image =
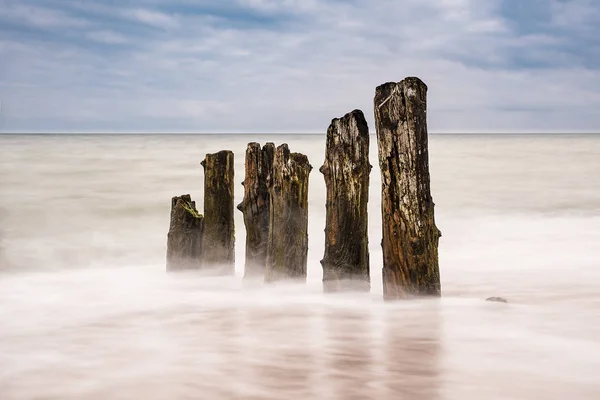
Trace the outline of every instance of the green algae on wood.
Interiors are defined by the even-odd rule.
[[[333,119],[327,131],[325,161],[320,171],[324,176],[327,190],[326,211],[325,246],[324,258],[321,262],[323,269],[323,287],[325,292],[347,290],[370,291],[368,237],[368,223],[367,208],[369,188],[369,178],[371,167],[369,160],[369,130],[363,112],[359,110],[355,110],[340,118]]]
[[[270,224],[265,275],[265,282],[271,282],[288,279],[305,281],[307,270],[308,236],[308,191],[309,175],[312,169],[307,157],[299,153],[290,153],[287,143],[276,148],[273,163],[273,170],[268,182],[271,206],[270,211]]]
[[[253,142],[247,145],[245,162],[244,195],[243,201],[237,207],[243,214],[246,231],[245,264],[244,278],[264,278],[266,262],[269,231],[270,207],[270,198],[267,183],[268,178],[272,172],[275,147],[273,143],[267,143],[261,148],[259,143]]]
[[[204,224],[202,268],[217,268],[224,274],[235,274],[235,236],[234,213],[234,154],[230,151],[224,150],[217,153],[207,155],[201,164],[204,170]]]
[[[374,107],[380,167],[382,176],[383,284],[384,299],[388,300],[401,299],[413,296],[440,296],[441,290],[438,255],[438,244],[441,233],[435,225],[434,214],[434,205],[430,191],[430,180],[428,156],[428,137],[426,115],[426,105],[427,87],[419,78],[410,77],[398,82],[390,82],[377,87],[374,102]]]
[[[201,265],[202,247],[203,217],[196,209],[195,202],[191,200],[191,196],[188,194],[177,197],[173,197],[171,201],[171,215],[167,243],[167,248],[166,267],[167,271],[172,271],[188,269],[199,269]]]

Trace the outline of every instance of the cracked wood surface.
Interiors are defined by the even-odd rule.
[[[383,281],[384,297],[387,301],[415,296],[440,296],[441,290],[438,257],[438,244],[441,233],[435,225],[434,214],[434,205],[430,191],[430,180],[428,158],[428,138],[426,116],[426,105],[427,87],[419,78],[409,77],[398,83],[392,82],[377,87],[374,102],[374,106],[380,167],[382,176],[382,218]]]
[[[223,274],[235,274],[235,237],[234,214],[234,157],[233,152],[224,150],[217,153],[207,155],[201,163],[204,169],[205,178],[204,185],[204,222],[203,245],[203,268],[219,268]]]
[[[171,211],[170,224],[167,241],[167,246],[166,267],[167,271],[171,271],[189,269],[199,269],[201,265],[203,221],[203,217],[196,209],[195,202],[191,200],[191,196],[187,194],[177,197],[173,197],[171,201]]]
[[[273,164],[273,171],[268,182],[271,203],[270,216],[270,225],[265,276],[265,281],[270,282],[287,279],[305,281],[307,270],[308,236],[308,191],[309,175],[312,169],[307,157],[301,153],[290,153],[287,143],[276,148]]]
[[[246,231],[245,266],[244,278],[264,278],[266,264],[270,213],[270,198],[267,183],[268,178],[272,172],[275,147],[273,143],[267,143],[261,148],[259,143],[252,142],[247,145],[245,163],[244,194],[243,201],[237,207],[243,214]]]
[[[327,190],[326,211],[325,246],[324,256],[321,262],[323,269],[323,287],[326,292],[345,290],[370,291],[368,237],[368,221],[367,208],[369,188],[369,178],[371,167],[369,160],[369,129],[363,113],[359,110],[355,110],[340,118],[333,119],[327,131],[325,161],[320,171],[324,176]]]

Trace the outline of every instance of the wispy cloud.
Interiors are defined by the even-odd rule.
[[[112,31],[104,30],[99,31],[92,31],[87,33],[87,37],[93,40],[101,43],[112,44],[123,44],[131,42],[127,37],[118,33]]]
[[[1,7],[0,18],[5,22],[16,24],[21,24],[41,28],[58,28],[81,27],[87,25],[87,21],[83,19],[70,16],[63,12],[50,9],[43,7],[16,3],[18,4]]]
[[[0,7],[0,15],[34,9],[38,17],[4,25],[0,50],[2,81],[12,85],[0,85],[3,104],[2,129],[6,130],[313,131],[323,131],[331,119],[357,107],[370,116],[375,85],[414,74],[423,78],[429,86],[430,127],[431,131],[600,130],[600,56],[597,39],[600,7],[593,0],[533,2],[510,0],[416,0],[371,2],[366,0],[341,1],[337,0],[231,0],[219,2],[182,0],[138,0],[133,8],[116,5],[111,1],[23,0]]]
[[[128,10],[122,14],[142,23],[166,29],[170,28],[174,28],[178,26],[178,21],[176,18],[161,12],[145,9],[134,9]]]

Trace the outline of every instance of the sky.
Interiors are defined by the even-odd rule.
[[[177,132],[324,133],[331,120],[357,108],[363,110],[374,133],[373,100],[376,85],[418,75],[428,86],[428,122],[429,132],[600,132],[600,0],[154,0],[0,0],[0,132]]]

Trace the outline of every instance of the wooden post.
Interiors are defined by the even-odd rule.
[[[244,200],[236,207],[243,213],[246,230],[245,272],[244,278],[264,278],[266,263],[269,232],[270,206],[270,199],[267,184],[267,180],[272,172],[275,147],[273,143],[267,143],[261,149],[260,144],[253,142],[248,144],[246,152],[245,165],[244,194]]]
[[[384,299],[389,300],[404,298],[415,295],[440,296],[441,288],[438,261],[438,244],[441,233],[435,225],[434,216],[434,205],[430,192],[430,180],[428,160],[428,138],[426,118],[426,103],[427,87],[419,78],[409,77],[398,83],[387,83],[377,87],[374,102],[374,106],[380,166],[382,176],[383,280]]]
[[[306,280],[308,241],[308,191],[309,175],[312,169],[307,157],[300,153],[290,153],[287,143],[276,148],[273,165],[273,171],[268,183],[271,204],[270,215],[270,225],[265,276],[265,282],[271,282],[285,279]]]
[[[213,154],[207,154],[205,158],[201,163],[204,169],[205,178],[204,187],[204,223],[203,246],[203,268],[217,267],[225,274],[235,274],[235,250],[234,201],[234,152],[224,150]]]
[[[327,189],[325,241],[325,254],[321,262],[323,269],[323,287],[326,292],[332,291],[349,290],[370,291],[368,237],[368,224],[367,207],[369,187],[369,176],[371,168],[369,161],[369,130],[363,112],[356,109],[341,118],[332,120],[327,132],[325,161],[320,171],[324,176]]]
[[[191,196],[187,194],[177,197],[173,197],[171,201],[171,211],[170,226],[168,234],[166,267],[167,271],[171,271],[187,269],[199,269],[201,264],[203,221],[203,216],[196,211],[195,202],[191,200]]]

